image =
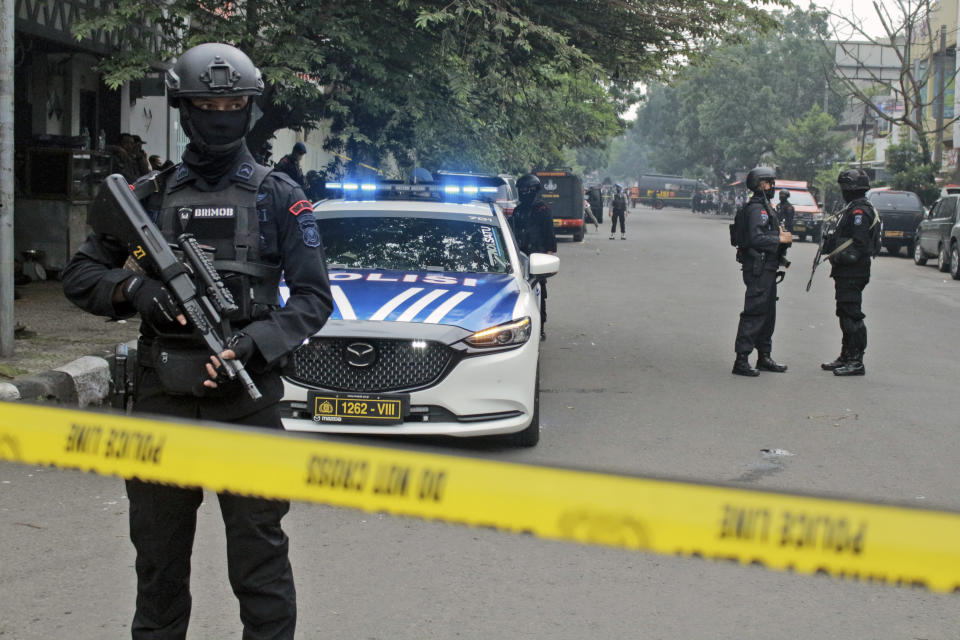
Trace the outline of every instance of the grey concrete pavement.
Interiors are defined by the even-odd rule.
[[[865,378],[840,380],[818,368],[821,361],[836,356],[841,335],[833,311],[832,285],[823,268],[810,294],[803,291],[814,246],[800,243],[789,251],[795,262],[782,288],[773,354],[791,370],[750,379],[730,375],[734,335],[744,292],[723,220],[701,218],[684,211],[637,208],[629,216],[626,242],[590,231],[583,243],[560,242],[561,272],[550,285],[550,320],[542,365],[542,441],[534,450],[514,450],[452,441],[359,440],[376,444],[531,463],[578,467],[958,510],[958,443],[952,395],[960,365],[949,341],[960,302],[960,284],[904,258],[879,257],[865,298],[869,339]],[[297,503],[286,520],[300,604],[299,638],[479,639],[688,638],[699,639],[956,638],[960,622],[956,596],[769,571],[735,564],[586,547],[457,526]],[[126,536],[126,499],[119,479],[0,463],[0,584],[0,638],[124,638],[134,604],[133,550]],[[192,640],[239,637],[238,609],[227,584],[222,521],[210,495],[200,511],[194,560]],[[780,448],[791,455],[767,457],[760,450]]]

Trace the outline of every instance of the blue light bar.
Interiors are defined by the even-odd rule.
[[[341,188],[345,191],[355,191],[359,189],[359,185],[356,183],[344,183]]]
[[[361,185],[361,189],[364,191],[376,191],[378,186],[374,183],[365,183]]]
[[[479,188],[477,186],[467,185],[469,186],[464,186],[462,189],[464,194],[475,194],[479,192]]]
[[[445,185],[444,188],[444,192],[448,194],[460,194],[460,187],[456,185]]]
[[[487,186],[482,186],[478,188],[481,193],[497,193],[498,190],[497,187]]]
[[[324,186],[328,189],[336,189],[338,190],[343,188],[343,187],[342,183],[338,182],[326,182]]]

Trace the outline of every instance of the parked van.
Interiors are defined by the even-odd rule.
[[[540,179],[542,188],[541,195],[544,202],[549,206],[553,219],[555,235],[567,234],[572,235],[574,241],[582,241],[585,232],[584,223],[584,194],[581,178],[567,169],[538,170],[534,174]]]
[[[785,189],[790,193],[789,202],[795,207],[795,213],[792,233],[797,236],[799,240],[803,241],[809,236],[812,242],[819,243],[823,217],[822,204],[818,202],[805,181],[797,181],[776,179],[776,186],[777,194],[771,204],[775,206],[779,200],[779,192]]]

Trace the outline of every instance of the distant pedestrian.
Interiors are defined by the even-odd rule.
[[[307,186],[302,169],[300,164],[307,151],[305,144],[299,141],[294,145],[291,153],[282,157],[275,165],[275,169],[286,174],[294,180],[297,184],[306,190]]]
[[[622,185],[616,184],[614,194],[611,201],[611,229],[609,239],[614,239],[618,220],[620,224],[621,239],[625,240],[625,220],[627,205],[627,198],[623,191]]]

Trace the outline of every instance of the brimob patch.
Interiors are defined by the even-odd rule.
[[[294,216],[298,216],[301,213],[305,211],[313,211],[313,206],[309,201],[305,200],[301,200],[290,206],[289,210]]]
[[[854,216],[854,225],[858,225],[856,226],[862,225],[863,221],[863,215],[861,214],[857,214],[855,215]]]
[[[763,224],[767,223],[769,219],[769,215],[765,212],[761,213],[761,220]]]

